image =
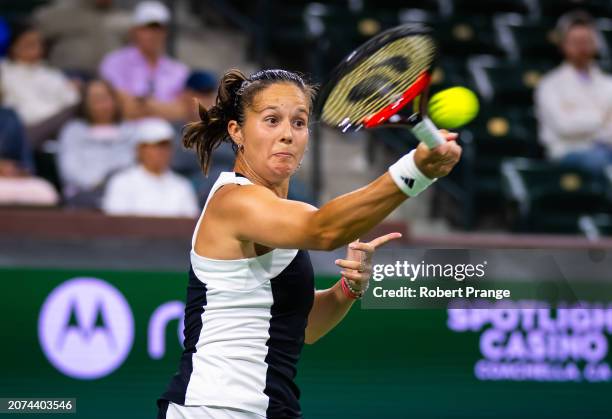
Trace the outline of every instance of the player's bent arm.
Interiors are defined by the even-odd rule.
[[[305,343],[313,343],[325,335],[340,323],[355,301],[354,294],[343,288],[344,277],[358,289],[366,290],[373,273],[372,257],[377,248],[392,240],[400,238],[401,233],[393,232],[376,238],[369,242],[352,242],[347,251],[346,259],[335,260],[336,265],[342,268],[342,279],[338,281],[329,289],[316,291],[312,308],[309,314],[305,335]]]
[[[348,298],[343,294],[339,280],[335,285],[328,289],[316,291],[313,306],[309,314],[307,325],[305,332],[305,343],[310,344],[314,343],[338,325],[348,312],[355,300]]]

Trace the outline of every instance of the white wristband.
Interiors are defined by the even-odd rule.
[[[396,185],[407,195],[413,197],[417,195],[437,180],[437,178],[431,179],[425,176],[416,166],[414,159],[415,150],[413,150],[401,158],[395,163],[389,167],[389,172]]]

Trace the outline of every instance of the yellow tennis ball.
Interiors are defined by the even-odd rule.
[[[443,90],[433,95],[429,101],[428,110],[429,116],[436,126],[440,128],[455,129],[467,124],[475,118],[479,110],[479,102],[475,93],[464,87],[458,86]]]

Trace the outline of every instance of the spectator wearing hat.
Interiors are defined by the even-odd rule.
[[[170,12],[164,4],[158,1],[145,1],[137,4],[133,12],[131,33],[132,45],[107,54],[100,65],[100,76],[111,83],[120,93],[126,117],[133,119],[151,116],[157,116],[172,120],[182,119],[183,107],[178,103],[189,72],[186,65],[173,59],[166,55],[167,26],[170,20]]]
[[[114,175],[109,181],[103,200],[103,209],[107,214],[119,215],[178,217],[195,217],[199,212],[196,196],[190,183],[186,179],[170,170],[170,164],[172,157],[172,143],[175,133],[171,125],[163,119],[155,118],[147,118],[138,123],[135,136],[137,147],[138,165]]]
[[[193,70],[189,75],[184,86],[183,97],[184,105],[187,110],[187,118],[190,122],[199,120],[199,116],[194,101],[198,101],[204,108],[209,109],[215,104],[219,81],[217,76],[212,72],[205,70]]]
[[[545,76],[541,81],[535,92],[536,111],[538,118],[540,139],[545,147],[549,158],[567,166],[579,168],[590,172],[597,177],[602,177],[606,166],[612,164],[612,77],[602,72],[595,60],[598,50],[596,32],[591,17],[584,12],[576,11],[562,16],[557,25],[564,62]]]
[[[185,149],[182,145],[182,127],[189,122],[199,121],[197,102],[199,102],[204,108],[209,109],[214,105],[218,86],[218,80],[216,75],[211,72],[204,70],[194,70],[190,74],[186,81],[181,98],[183,110],[183,119],[175,121],[175,126],[180,134],[175,137],[175,152],[173,156],[172,168],[190,178],[194,175],[201,174],[201,170],[193,150]],[[233,165],[234,153],[229,146],[229,154]]]

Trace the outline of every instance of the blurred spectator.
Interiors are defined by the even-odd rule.
[[[47,181],[41,178],[31,176],[20,167],[15,161],[9,160],[5,160],[0,157],[0,205],[11,206],[51,206],[56,205],[59,201],[59,196],[51,184]]]
[[[204,108],[209,109],[215,104],[218,86],[218,79],[216,75],[211,72],[204,70],[194,70],[189,75],[184,86],[183,99],[189,120],[191,121],[200,120],[195,102],[198,101]]]
[[[59,197],[51,184],[45,180],[32,176],[33,170],[32,155],[24,134],[24,129],[16,113],[12,110],[0,106],[0,205],[53,205],[57,204]]]
[[[561,49],[565,59],[563,63],[544,77],[535,92],[536,111],[539,121],[540,138],[545,146],[549,157],[566,165],[585,169],[597,176],[602,176],[604,167],[612,163],[612,77],[605,75],[594,61],[598,52],[596,33],[590,15],[578,11],[569,13],[561,17],[557,26],[560,37]]]
[[[136,4],[132,18],[133,27],[131,31],[132,45],[110,53],[104,59],[100,67],[100,76],[109,81],[120,92],[126,118],[135,119],[150,116],[156,116],[171,120],[180,120],[184,118],[184,109],[180,98],[188,73],[188,67],[166,55],[167,24],[170,20],[170,12],[163,3],[156,1],[146,1]]]
[[[0,157],[5,160],[10,160],[14,162],[24,170],[30,173],[34,173],[34,167],[32,153],[25,136],[25,131],[21,122],[15,112],[11,109],[0,107]]]
[[[49,44],[49,51],[48,58],[51,65],[67,70],[75,71],[92,76],[96,74],[98,66],[105,54],[120,47],[125,43],[130,24],[130,18],[129,13],[115,8],[112,0],[57,0],[48,5],[37,9],[34,14],[34,19],[36,24]]]
[[[135,161],[131,124],[121,122],[120,105],[114,90],[107,81],[93,80],[86,85],[83,91],[83,98],[78,110],[78,119],[70,121],[62,130],[59,137],[60,147],[58,157],[59,170],[63,183],[63,192],[68,206],[100,208],[105,184],[110,175],[117,171],[133,165]]]
[[[103,208],[106,213],[116,215],[161,216],[174,217],[195,217],[199,211],[195,194],[192,187],[188,181],[170,170],[170,163],[172,156],[172,143],[175,133],[170,124],[162,119],[154,118],[141,120],[136,129],[135,138],[138,144],[137,154],[140,165],[114,175],[109,181],[103,201]]]
[[[43,45],[41,36],[38,30],[29,25],[20,25],[15,27],[9,43],[8,58],[0,63],[0,69],[1,87],[5,105],[14,109],[26,126],[27,136],[34,149],[44,141],[54,137],[61,126],[74,112],[74,105],[79,101],[79,95],[76,86],[59,71],[46,65],[43,61]]]

